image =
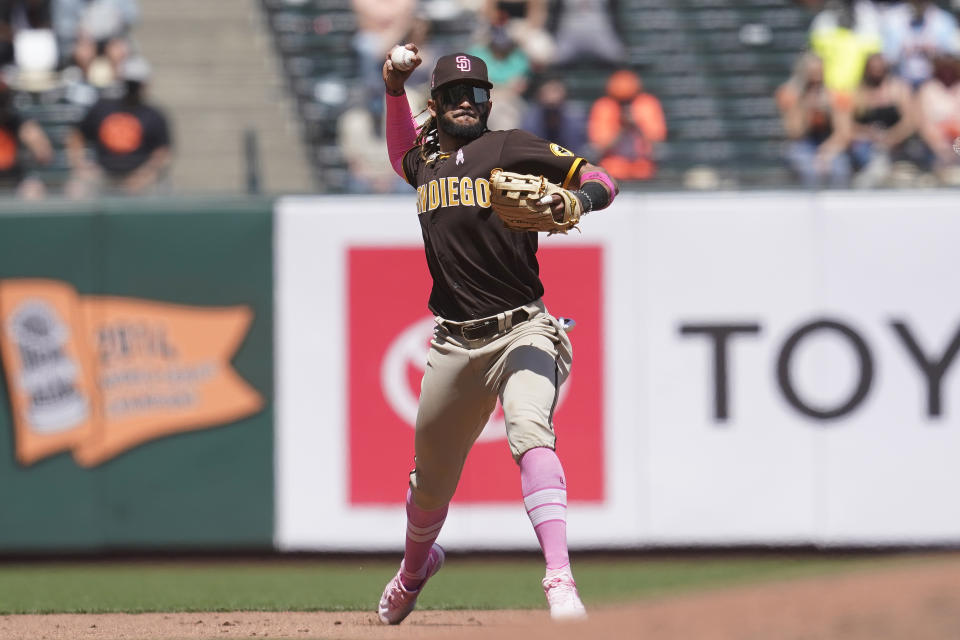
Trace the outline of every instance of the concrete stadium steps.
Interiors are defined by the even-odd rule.
[[[286,89],[282,68],[266,28],[260,3],[256,0],[140,0],[142,19],[135,32],[136,42],[155,70],[151,90],[152,99],[168,113],[172,124],[176,159],[170,176],[176,192],[240,192],[246,188],[243,136],[248,128],[257,132],[262,189],[267,192],[309,192],[315,190],[308,154],[303,142],[302,125]]]

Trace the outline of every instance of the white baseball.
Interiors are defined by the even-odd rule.
[[[392,48],[390,57],[394,68],[400,71],[406,71],[412,68],[415,56],[415,52],[400,46]]]

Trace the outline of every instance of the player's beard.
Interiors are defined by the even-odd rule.
[[[463,140],[473,140],[479,138],[487,129],[488,109],[478,113],[478,122],[468,125],[454,122],[444,117],[438,118],[438,126],[444,133],[455,138]]]

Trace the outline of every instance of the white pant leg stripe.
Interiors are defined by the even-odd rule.
[[[530,494],[524,498],[524,502],[525,508],[529,511],[540,505],[550,503],[567,504],[567,493],[565,489],[559,488],[550,488],[537,491]]]
[[[552,520],[559,520],[566,521],[566,514],[567,510],[565,506],[561,505],[557,505],[547,504],[528,512],[532,525],[535,527],[544,522]]]
[[[406,537],[410,540],[414,542],[426,542],[435,540],[437,536],[437,532],[421,535],[414,534],[408,531]]]
[[[424,527],[419,527],[407,522],[407,530],[415,534],[428,534],[436,531],[443,527],[445,519]]]
[[[445,521],[442,521],[427,527],[416,527],[408,523],[406,535],[409,539],[415,542],[425,542],[436,538]]]

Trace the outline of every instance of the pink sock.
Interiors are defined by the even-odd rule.
[[[412,498],[412,492],[408,489],[406,500],[407,523],[404,559],[401,564],[401,581],[406,588],[412,590],[418,588],[425,578],[426,570],[426,562],[433,544],[437,538],[447,515],[448,506],[433,510],[424,510],[416,506]]]
[[[553,450],[543,447],[528,450],[520,459],[521,482],[525,508],[533,526],[544,554],[547,570],[559,569],[569,565],[566,530],[567,493],[563,469],[559,459]]]

